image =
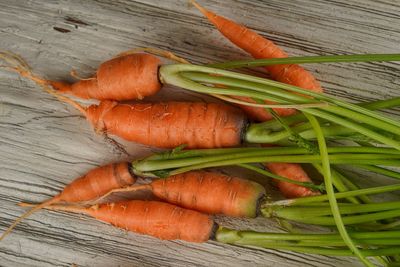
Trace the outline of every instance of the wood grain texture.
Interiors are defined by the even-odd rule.
[[[169,50],[196,63],[242,58],[248,56],[228,43],[186,0],[155,0],[117,1],[95,0],[87,1],[71,0],[49,1],[0,0],[0,48],[21,54],[30,64],[36,73],[52,79],[68,79],[69,70],[76,69],[82,76],[90,75],[99,63],[122,51],[135,47],[150,46]],[[77,111],[43,92],[33,83],[0,69],[0,231],[4,230],[23,210],[15,205],[20,201],[41,201],[55,194],[66,184],[95,166],[127,158],[102,137],[96,135]],[[358,266],[356,259],[317,256],[277,251],[234,247],[211,241],[204,244],[191,244],[183,242],[160,241],[153,238],[124,232],[88,218],[78,215],[41,211],[18,226],[13,233],[0,243],[0,262],[2,266],[70,266],[74,263],[80,266],[331,266]],[[199,1],[201,4],[250,27],[279,44],[291,55],[315,55],[353,53],[398,53],[400,40],[400,5],[398,1],[370,0],[285,0],[252,1],[242,0],[219,1],[215,0]],[[399,96],[400,63],[360,63],[356,64],[342,64],[308,65],[308,69],[314,72],[328,93],[356,101]],[[276,230],[280,227],[274,221],[260,218],[255,220],[241,220],[218,217],[218,221],[225,225],[246,229]],[[208,98],[167,86],[155,99],[206,99]],[[144,146],[122,142],[133,158],[148,154],[155,150]],[[259,177],[243,172],[243,176]]]

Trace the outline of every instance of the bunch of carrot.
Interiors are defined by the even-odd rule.
[[[400,55],[364,55],[287,58],[287,54],[274,44],[250,30],[205,9],[193,1],[194,5],[231,41],[258,60],[228,62],[203,66],[193,65],[166,52],[160,54],[184,64],[161,65],[157,57],[147,54],[132,52],[125,53],[100,65],[95,76],[72,84],[44,79],[34,74],[21,58],[8,52],[1,52],[0,57],[9,63],[11,69],[34,81],[62,101],[70,103],[82,113],[98,132],[110,133],[128,140],[162,148],[179,148],[133,162],[113,164],[98,168],[75,180],[58,195],[38,205],[20,204],[34,207],[18,219],[3,235],[1,239],[22,219],[42,208],[82,213],[126,229],[164,239],[179,239],[201,243],[215,236],[218,241],[240,245],[248,245],[330,255],[356,255],[364,264],[371,266],[367,256],[393,256],[398,254],[399,245],[396,240],[400,207],[398,202],[373,203],[367,195],[400,190],[398,185],[361,190],[330,164],[356,164],[363,168],[395,178],[400,177],[397,172],[385,169],[380,166],[398,166],[400,162],[400,123],[373,111],[400,105],[400,98],[356,105],[322,94],[322,88],[312,75],[295,63],[400,60]],[[302,235],[242,232],[216,226],[211,217],[202,213],[245,217],[266,216],[306,223],[337,227],[338,235]],[[239,108],[223,104],[180,102],[127,104],[119,101],[144,98],[159,91],[163,83],[176,85],[185,89],[209,94],[236,104]],[[290,198],[303,197],[298,199],[270,203],[264,200],[265,190],[260,184],[216,173],[197,170],[203,168],[227,165],[238,165],[274,179],[283,195]],[[96,204],[110,194],[137,190],[148,190],[164,202],[135,200],[115,203]],[[264,65],[274,81],[225,70],[224,69]],[[325,140],[331,137],[351,140],[360,143],[379,143],[389,147],[379,148],[362,146],[346,147],[328,147]],[[309,163],[324,176],[324,183],[316,186],[302,168],[300,163]],[[84,107],[61,93],[70,94],[81,98],[101,100],[99,104]],[[264,143],[280,145],[284,147],[227,148],[240,146],[243,141],[250,143]],[[136,176],[164,178],[145,185],[135,185]],[[371,232],[348,232],[348,225]],[[267,169],[261,168],[249,163],[263,163]],[[248,123],[247,117],[261,123]],[[319,195],[326,190],[327,195]]]
[[[217,173],[202,171],[192,171],[153,181],[151,184],[139,185],[132,185],[137,178],[128,170],[133,168],[127,163],[117,163],[94,169],[84,176],[76,179],[58,195],[42,204],[36,205],[21,203],[20,206],[35,206],[29,214],[41,208],[85,214],[127,230],[154,236],[161,239],[178,239],[194,242],[204,242],[211,238],[221,242],[239,245],[247,245],[329,255],[352,255],[338,235],[332,234],[280,234],[239,231],[217,226],[210,216],[197,212],[198,211],[210,214],[223,214],[231,216],[252,218],[259,214],[306,223],[332,226],[336,224],[331,217],[331,212],[326,202],[328,196],[324,195],[274,202],[268,202],[264,200],[265,191],[263,187],[253,182]],[[398,215],[400,207],[399,202],[387,202],[376,204],[351,204],[342,203],[341,211],[346,215],[346,224],[364,228],[363,232],[352,232],[352,236],[357,237],[357,245],[362,246],[362,254],[369,256],[383,255],[388,256],[397,254],[399,233],[396,229],[398,220],[383,224],[376,220],[391,219]],[[136,200],[83,206],[81,202],[96,202],[114,192],[129,191],[150,190],[160,199],[169,203]],[[400,190],[400,185],[395,185],[343,192],[335,195],[337,199],[351,199],[357,197]],[[376,232],[377,227],[385,228],[386,232]],[[112,190],[105,194],[107,188]]]

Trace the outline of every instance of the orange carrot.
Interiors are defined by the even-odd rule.
[[[148,54],[138,53],[118,57],[102,63],[98,69],[96,74],[93,78],[83,79],[73,84],[55,81],[46,81],[61,93],[68,93],[84,99],[113,100],[123,100],[142,99],[143,97],[155,94],[161,88],[161,84],[158,79],[158,68],[161,61],[156,57]]]
[[[253,31],[245,27],[205,9],[194,1],[192,2],[213,25],[228,39],[237,46],[249,53],[255,58],[265,59],[266,58],[283,58],[288,56],[284,51],[277,46],[271,41],[266,39]],[[323,91],[319,83],[312,74],[296,64],[290,64],[288,65],[278,65],[266,67],[272,78],[278,81],[296,86],[317,92]],[[270,163],[266,165],[272,172],[290,179],[303,182],[311,182],[311,180],[299,164],[279,163]],[[287,197],[301,197],[316,194],[315,192],[305,187],[285,182],[277,181],[280,191]],[[266,121],[273,118],[271,114],[264,108],[260,108],[243,105],[239,106],[245,111],[249,118],[258,121]],[[280,116],[289,116],[295,113],[295,109],[286,109],[278,108],[273,110]],[[246,97],[237,97],[243,100],[254,103],[253,99]],[[264,101],[267,103],[273,103],[269,101]]]
[[[131,200],[121,202],[97,205],[88,207],[76,206],[54,205],[46,207],[47,209],[86,214],[99,220],[129,231],[152,236],[165,240],[184,240],[190,242],[205,242],[213,235],[214,227],[214,223],[210,216],[194,211],[178,207],[174,205],[166,203],[154,201]],[[31,206],[28,204],[22,204],[22,206]]]
[[[123,138],[127,140],[162,148],[173,148],[186,143],[188,148],[209,148],[238,146],[241,142],[241,136],[246,124],[246,120],[244,114],[239,110],[228,105],[211,103],[182,102],[125,104],[121,104],[111,101],[103,101],[98,105],[92,105],[87,108],[86,113],[86,117],[97,130],[105,131]]]
[[[144,189],[152,191],[154,195],[162,200],[187,208],[211,214],[221,214],[238,217],[256,217],[259,201],[265,196],[265,189],[259,184],[251,181],[229,176],[214,172],[202,171],[191,171],[185,173],[172,176],[165,179],[158,179],[149,184],[143,185],[134,185],[126,188],[116,189],[106,194],[103,198],[114,192],[123,192],[140,190]]]
[[[307,174],[299,164],[289,163],[267,163],[266,166],[270,171],[276,174],[289,179],[301,182],[312,182],[312,181]],[[319,192],[314,191],[309,188],[287,182],[281,181],[276,181],[279,189],[282,194],[287,198],[293,198],[310,196],[315,195],[319,195]]]
[[[255,58],[263,59],[268,58],[284,58],[288,56],[284,51],[277,46],[271,41],[266,39],[253,31],[232,21],[218,15],[204,8],[194,1],[192,0],[192,2],[213,25],[228,39],[237,46],[249,53]],[[278,81],[314,91],[317,92],[322,92],[321,86],[312,74],[296,64],[288,64],[284,65],[277,65],[265,67],[268,71],[273,79]],[[257,121],[263,121],[271,119],[273,117],[263,108],[246,106],[242,109],[247,113],[249,117]],[[296,111],[292,109],[273,109],[281,116],[286,116],[291,115]],[[241,97],[240,99],[251,102],[255,102],[250,98],[245,98]]]
[[[50,87],[47,81],[33,74],[25,62],[16,55],[7,56],[7,60],[19,60],[15,67],[10,68],[39,84],[48,93],[56,97],[61,101],[69,103],[80,111],[94,127],[98,131],[113,134],[127,140],[162,148],[174,148],[185,143],[188,148],[208,148],[238,146],[241,142],[242,132],[245,128],[247,120],[243,113],[238,109],[227,105],[211,103],[180,102],[137,104],[121,104],[115,101],[105,100],[98,105],[92,105],[86,108],[69,98],[62,95]]]
[[[304,170],[300,164],[294,163],[283,163],[276,162],[272,163],[265,163],[264,165],[273,173],[278,175],[295,181],[312,183],[312,180]],[[314,195],[318,195],[321,193],[314,191],[309,188],[291,183],[278,180],[275,180],[278,188],[283,195],[287,198],[293,198],[310,196]],[[273,146],[274,145],[265,144],[261,145],[265,147]]]
[[[64,188],[64,190],[52,198],[38,205],[21,216],[4,232],[0,238],[1,241],[19,222],[33,213],[52,204],[62,202],[80,202],[92,200],[100,197],[111,190],[116,188],[120,188],[132,184],[136,181],[136,177],[132,176],[129,170],[129,165],[126,161],[122,163],[116,163],[107,165],[91,170],[85,175],[76,179]]]

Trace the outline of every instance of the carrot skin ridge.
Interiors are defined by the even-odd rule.
[[[158,197],[168,202],[187,208],[196,210],[210,214],[222,214],[230,216],[254,218],[257,214],[257,204],[261,198],[265,196],[265,189],[257,183],[250,181],[214,172],[202,171],[194,171],[172,176],[165,179],[159,179],[152,182],[153,193]]]
[[[149,235],[164,240],[181,240],[198,243],[205,242],[213,235],[214,226],[214,222],[211,217],[202,213],[195,211],[178,207],[174,205],[167,203],[155,201],[131,200],[126,201],[89,206],[90,207],[57,205],[47,206],[46,209],[86,214],[96,219],[126,230],[141,234]]]
[[[103,101],[98,105],[92,105],[87,110],[87,118],[92,125],[97,129],[123,138],[126,140],[163,148],[172,148],[181,145],[185,145],[189,148],[207,148],[240,146],[244,129],[246,127],[247,121],[244,115],[239,109],[223,104],[196,102],[181,102],[124,104],[120,104],[114,101]]]

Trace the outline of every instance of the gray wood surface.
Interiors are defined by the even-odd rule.
[[[68,74],[73,67],[83,76],[90,75],[99,63],[122,51],[135,47],[150,46],[169,50],[196,63],[242,58],[248,57],[229,43],[185,0],[85,1],[71,0],[49,1],[0,0],[0,49],[10,50],[20,54],[28,61],[36,73],[52,79],[69,79]],[[74,178],[101,164],[145,155],[151,152],[152,148],[123,142],[132,156],[122,155],[101,136],[96,136],[83,117],[74,109],[57,101],[33,83],[0,68],[0,231],[4,230],[23,210],[15,205],[20,201],[41,201],[54,195]],[[328,257],[228,246],[212,241],[202,244],[158,240],[150,237],[128,233],[79,215],[41,211],[20,224],[0,245],[0,265],[5,266],[134,266],[358,266],[356,259]],[[327,1],[274,0],[256,1],[232,0],[226,1],[198,0],[205,6],[252,28],[279,44],[291,55],[312,55],[354,53],[398,53],[400,41],[400,2],[395,0],[343,0]],[[328,93],[354,100],[381,99],[399,95],[400,63],[361,63],[357,64],[332,64],[307,66],[319,79]],[[246,229],[269,230],[280,229],[276,222],[266,219],[242,220],[217,217],[221,224]],[[180,99],[203,98],[175,88],[166,87],[156,98],[160,99]]]

